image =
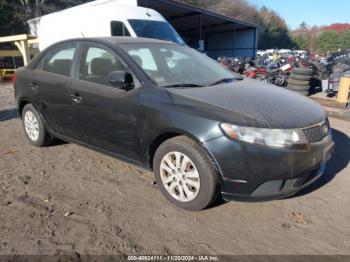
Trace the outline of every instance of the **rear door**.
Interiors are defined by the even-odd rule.
[[[76,78],[69,90],[70,102],[69,119],[71,120],[69,129],[74,131],[71,137],[92,146],[138,161],[139,159],[137,152],[139,145],[138,123],[139,109],[138,102],[139,84],[137,83],[133,90],[127,91],[114,87],[108,82],[107,77],[110,72],[115,71],[127,71],[128,67],[119,57],[115,52],[104,46],[92,44],[82,44],[80,51],[79,62],[76,69]],[[134,81],[139,82],[135,78]]]
[[[77,48],[77,44],[69,42],[54,47],[46,53],[36,68],[30,87],[35,90],[39,98],[38,103],[39,109],[48,125],[50,129],[59,134],[63,135],[67,135],[67,125],[68,121],[66,113],[70,104],[70,101],[68,97],[68,88],[72,82],[72,65]]]

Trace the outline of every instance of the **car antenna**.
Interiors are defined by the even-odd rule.
[[[82,31],[81,34],[83,37],[84,39],[85,37],[85,36]]]

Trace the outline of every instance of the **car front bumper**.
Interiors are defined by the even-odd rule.
[[[291,196],[314,182],[323,175],[325,171],[326,163],[330,158],[334,149],[334,144],[330,134],[321,142],[310,145],[308,149],[276,149],[254,144],[250,144],[234,141],[224,136],[204,143],[204,147],[210,152],[212,157],[216,162],[218,170],[220,174],[220,184],[223,198],[227,200],[261,201],[284,198]]]

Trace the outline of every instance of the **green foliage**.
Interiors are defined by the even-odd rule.
[[[295,45],[295,47],[299,47],[297,48],[302,49],[304,50],[309,48],[306,47],[308,47],[308,43],[307,39],[300,35],[293,37],[292,39]]]
[[[329,31],[321,33],[317,40],[318,52],[322,53],[326,53],[328,51],[332,52],[336,52],[340,47],[341,49],[341,44],[340,35],[335,31]]]
[[[343,51],[347,50],[345,51],[350,51],[350,30],[343,32],[340,34],[340,46],[342,47],[340,47]]]
[[[338,32],[334,30],[321,32],[323,31],[318,30],[312,33],[309,29],[302,32],[298,31],[293,37],[293,40],[297,47],[303,49],[310,50],[316,52],[320,54],[326,54],[328,50],[329,52],[334,53],[338,51],[339,49],[343,51],[348,51],[350,48],[350,30],[346,31]]]
[[[258,12],[259,16],[261,32],[259,42],[259,49],[280,48],[291,48],[293,45],[287,26],[284,20],[275,12],[263,6]]]

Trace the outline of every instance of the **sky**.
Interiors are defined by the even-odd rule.
[[[318,25],[316,26],[328,25],[334,23],[350,23],[350,0],[248,0],[253,4],[259,7],[266,6],[271,9],[279,13],[286,21],[288,25],[291,29],[294,29],[300,25],[303,20],[309,25]]]

